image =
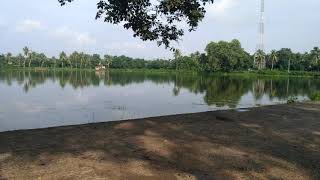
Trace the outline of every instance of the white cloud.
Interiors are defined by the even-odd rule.
[[[30,32],[38,30],[44,30],[47,28],[39,21],[28,19],[27,19],[23,21],[16,26],[16,30],[19,32]]]
[[[55,29],[53,33],[54,37],[58,38],[62,40],[71,45],[80,46],[85,46],[89,45],[96,44],[96,40],[95,38],[90,36],[88,33],[78,32],[73,30],[68,27],[63,27],[61,28]]]
[[[96,44],[96,39],[92,37],[87,33],[80,32],[73,30],[68,27],[54,28],[48,27],[44,25],[40,21],[28,19],[27,19],[17,24],[16,29],[17,32],[27,32],[42,31],[48,35],[53,37],[58,40],[63,42],[70,46],[82,47],[84,46]],[[1,26],[1,22],[0,20],[0,24]]]
[[[236,6],[237,3],[236,0],[217,0],[211,5],[209,5],[209,7],[207,9],[208,14],[211,16],[219,16],[223,15],[229,10]]]

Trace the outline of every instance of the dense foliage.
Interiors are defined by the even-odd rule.
[[[206,60],[204,70],[209,71],[225,71],[242,70],[246,70],[252,67],[252,57],[248,54],[250,53],[245,52],[241,46],[241,43],[237,40],[233,40],[230,42],[221,41],[217,43],[213,42],[209,43],[206,48],[207,57]]]
[[[0,55],[0,68],[4,66],[5,58],[5,56],[4,55]]]
[[[213,0],[160,0],[156,1],[148,0],[100,0],[97,4],[97,8],[96,19],[102,18],[106,22],[114,24],[118,24],[122,23],[125,29],[131,29],[134,33],[134,37],[138,36],[143,40],[157,41],[158,45],[165,45],[165,47],[170,47],[170,42],[179,40],[179,39],[184,33],[183,29],[179,28],[176,24],[181,21],[185,21],[189,26],[189,31],[193,31],[197,28],[198,24],[204,17],[206,12],[204,6],[208,3],[212,3],[215,1]],[[68,2],[72,2],[74,0],[58,0],[62,6]]]
[[[316,92],[312,94],[311,93],[310,99],[314,101],[320,101],[320,92]]]
[[[178,50],[174,52],[174,58],[169,60],[162,59],[148,60],[137,58],[132,58],[125,56],[117,56],[93,54],[88,54],[81,52],[74,52],[68,55],[64,52],[60,53],[58,58],[54,57],[48,58],[45,54],[32,51],[27,47],[23,48],[23,52],[15,56],[10,53],[4,55],[0,55],[0,66],[29,68],[35,67],[40,68],[61,68],[92,69],[101,63],[103,65],[107,68],[122,69],[161,69],[186,70],[208,72],[213,72],[220,71],[224,72],[237,71],[245,71],[255,69],[252,55],[245,51],[238,40],[233,40],[229,42],[222,41],[218,42],[210,42],[205,49],[205,53],[196,52],[189,55],[182,55],[180,51]],[[320,49],[316,47],[309,52],[303,53],[293,53],[290,49],[284,48],[277,51],[275,50],[271,51],[271,53],[266,55],[266,68],[272,70],[278,70],[282,71],[286,70],[297,71],[320,71]]]

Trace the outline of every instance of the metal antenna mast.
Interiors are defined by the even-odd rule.
[[[259,31],[259,43],[257,49],[258,50],[262,50],[263,52],[265,51],[264,42],[265,25],[264,23],[265,19],[264,21],[265,6],[264,1],[266,0],[261,0],[260,13]]]
[[[256,67],[258,67],[258,69],[262,69],[266,67],[265,56],[262,61],[261,56],[261,54],[259,57],[258,52],[265,52],[264,40],[265,28],[265,0],[260,0],[261,4],[260,5],[260,11],[259,28],[259,33],[258,31],[259,38],[256,50],[254,61]]]

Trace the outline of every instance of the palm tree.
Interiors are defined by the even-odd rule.
[[[64,63],[67,58],[67,56],[65,52],[63,50],[59,55],[59,60],[60,60],[62,64],[62,68],[64,68]]]
[[[112,59],[110,57],[107,62],[107,66],[109,70],[110,68],[110,67],[112,64]]]
[[[87,65],[90,65],[90,55],[86,54],[85,53],[83,57],[84,61],[84,67],[87,68]]]
[[[274,68],[274,64],[277,63],[278,59],[277,54],[275,50],[272,50],[270,56],[272,66],[271,69],[272,71]]]
[[[314,69],[319,70],[320,62],[320,56],[316,55],[315,57],[314,55],[312,62],[312,66],[314,66]]]
[[[176,65],[176,70],[177,70],[179,65],[179,61],[182,55],[180,50],[178,49],[177,48],[174,52],[174,58]]]
[[[20,53],[19,53],[17,58],[19,59],[17,59],[19,67],[21,66],[21,62],[24,58],[22,54]]]
[[[319,70],[320,66],[320,49],[318,47],[314,47],[312,51],[311,49],[311,54],[313,57],[312,65],[313,65],[316,70]]]
[[[7,53],[5,57],[6,61],[7,64],[11,65],[12,63],[11,58],[12,60],[12,54],[11,53]]]
[[[31,51],[29,51],[29,69],[31,67],[32,59],[36,57],[36,53]]]
[[[82,51],[79,55],[80,61],[80,68],[81,70],[83,66],[84,54]]]
[[[104,58],[106,62],[107,69],[109,69],[111,64],[112,64],[112,59],[109,55],[105,55]]]
[[[25,58],[23,63],[24,69],[25,67],[27,57],[28,58],[30,51],[28,47],[24,47],[23,49],[24,57]]]
[[[54,65],[54,69],[55,71],[56,67],[57,60],[54,56],[50,59],[53,61]]]
[[[258,68],[258,70],[260,70],[264,68],[265,66],[265,54],[262,50],[258,50],[255,54],[255,58],[254,56],[256,64],[256,65]]]
[[[44,64],[47,60],[47,58],[45,54],[41,53],[39,56],[39,59],[41,63],[41,68],[43,68]]]
[[[72,69],[73,67],[74,65],[77,70],[78,66],[78,62],[80,58],[79,55],[80,54],[76,51],[75,51],[69,56],[68,60],[69,58],[69,63]]]
[[[68,60],[68,61],[70,65],[71,69],[73,69],[72,63],[69,57]]]
[[[30,51],[28,47],[24,47],[23,50],[23,52],[26,58],[28,56],[29,52]]]

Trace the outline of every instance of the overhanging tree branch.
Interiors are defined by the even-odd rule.
[[[130,29],[134,32],[134,37],[138,37],[144,41],[156,41],[159,46],[164,45],[166,48],[175,49],[169,44],[173,41],[178,41],[184,34],[184,30],[176,26],[176,24],[183,21],[187,23],[189,27],[189,31],[195,31],[199,23],[204,17],[206,12],[204,7],[208,3],[213,3],[215,0],[158,0],[157,3],[151,3],[151,0],[100,0],[97,4],[97,8],[96,19],[102,19],[106,22],[114,24],[118,24],[123,23],[123,27],[126,29]],[[58,0],[63,7],[67,2],[71,2],[74,0]]]

